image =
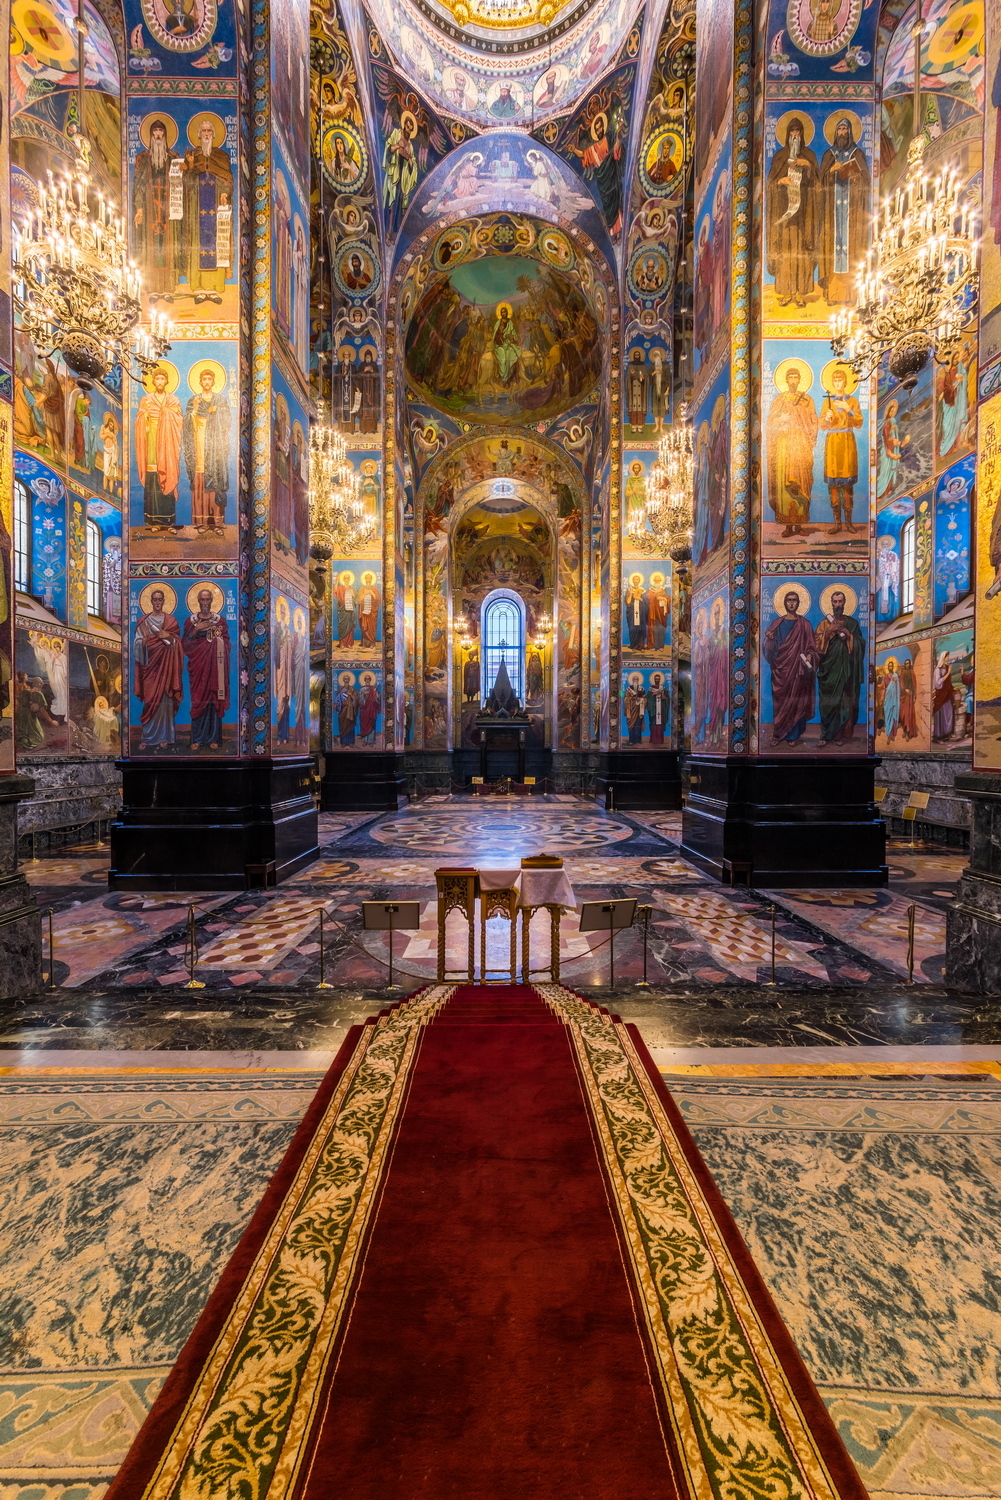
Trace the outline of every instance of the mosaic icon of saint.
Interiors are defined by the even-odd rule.
[[[141,742],[144,749],[169,749],[175,744],[175,721],[183,690],[183,656],[178,621],[166,607],[166,597],[163,589],[153,588],[150,594],[150,610],[138,620],[133,639],[133,692],[142,703],[141,720]]]

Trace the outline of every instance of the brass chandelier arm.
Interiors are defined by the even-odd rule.
[[[50,180],[40,192],[38,207],[16,227],[13,250],[12,291],[22,330],[48,354],[59,352],[74,375],[85,380],[102,379],[116,361],[130,374],[133,360],[143,374],[170,349],[170,325],[165,317],[155,313],[144,326],[139,273],[129,259],[125,224],[93,187],[83,156],[72,175]]]
[[[317,405],[317,417],[311,429],[309,461],[309,499],[311,547],[315,556],[328,559],[339,552],[364,546],[375,537],[377,527],[377,517],[367,514],[361,492],[361,476],[355,472],[347,453],[344,438],[330,423],[325,402]]]
[[[660,441],[658,458],[646,477],[645,486],[646,496],[643,508],[629,518],[628,533],[631,540],[649,555],[666,555],[677,561],[685,561],[691,554],[694,513],[694,446],[692,426],[689,420],[687,403],[680,403],[678,410],[678,419]]]
[[[12,291],[21,329],[47,354],[59,352],[79,382],[102,379],[117,361],[126,373],[146,374],[170,349],[170,322],[159,312],[143,320],[141,276],[130,258],[127,224],[92,183],[90,172],[91,146],[86,133],[86,25],[82,0],[77,0],[77,105],[80,130],[76,140],[78,158],[71,171],[40,186],[37,207],[14,225]]]
[[[861,378],[870,378],[885,357],[892,376],[909,389],[932,356],[937,363],[950,365],[977,317],[979,292],[975,208],[961,199],[961,184],[957,169],[949,164],[932,180],[922,171],[927,140],[923,133],[915,137],[909,149],[907,173],[897,190],[885,198],[877,216],[874,238],[865,262],[856,271],[856,307],[841,310],[831,318],[831,343],[835,356],[849,364]]]

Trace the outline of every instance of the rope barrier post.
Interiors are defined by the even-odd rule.
[[[319,911],[320,925],[319,948],[319,966],[320,972],[318,989],[330,989],[334,987],[325,981],[325,913],[322,906]]]
[[[401,987],[393,982],[394,943],[394,936],[393,917],[397,910],[396,905],[389,905],[387,909],[389,920],[389,970],[388,974],[387,991],[397,990]]]
[[[195,970],[197,963],[197,942],[195,926],[195,907],[191,903],[188,908],[187,935],[187,940],[186,944],[189,979],[184,988],[193,989],[200,989],[206,987],[204,983],[195,979]]]
[[[638,909],[643,918],[643,975],[642,980],[637,982],[637,987],[650,987],[647,975],[648,971],[648,934],[650,921],[652,913],[652,906],[646,904]]]
[[[912,903],[909,907],[908,914],[908,984],[914,984],[914,963],[915,929],[916,906]]]
[[[50,990],[55,989],[54,974],[54,949],[53,926],[53,910],[49,908],[39,914],[48,918],[48,971],[46,979],[46,987]]]
[[[765,986],[772,987],[776,985],[776,925],[777,915],[776,908],[773,904],[770,908],[771,928],[771,977],[769,981],[763,982]]]
[[[610,976],[609,987],[614,989],[614,940],[615,928],[613,924],[609,930],[610,958]]]

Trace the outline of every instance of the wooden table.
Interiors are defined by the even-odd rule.
[[[471,985],[474,981],[475,959],[475,907],[480,888],[478,871],[472,867],[442,867],[436,870],[438,943],[437,948],[437,981],[442,982],[447,978],[464,977]],[[451,910],[461,910],[467,918],[468,930],[467,971],[464,976],[458,971],[447,973],[445,968],[446,946],[446,918]]]
[[[511,963],[512,983],[515,970],[515,930],[517,910],[522,913],[521,978],[523,984],[531,984],[531,920],[537,910],[545,908],[550,913],[550,974],[554,983],[560,981],[559,938],[559,924],[563,909],[576,909],[576,897],[564,868],[525,868],[519,867],[479,870],[481,897],[481,973],[486,976],[484,892],[505,897],[505,906],[497,909],[507,915],[510,911],[512,952]],[[488,910],[486,916],[496,914],[494,910]],[[516,895],[516,903],[510,899]]]

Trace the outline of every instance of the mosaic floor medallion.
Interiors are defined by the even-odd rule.
[[[493,856],[520,855],[545,850],[550,852],[583,851],[621,842],[634,836],[635,831],[630,825],[599,813],[574,812],[553,808],[543,810],[499,809],[492,805],[488,819],[475,810],[406,813],[380,821],[370,830],[372,838],[383,844],[445,855],[482,859]]]

